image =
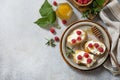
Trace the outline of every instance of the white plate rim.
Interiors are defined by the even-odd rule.
[[[60,51],[63,58],[66,63],[74,68],[79,69],[77,70],[82,70],[86,71],[95,69],[99,67],[107,60],[111,46],[110,42],[111,44],[111,39],[109,34],[105,28],[99,24],[91,21],[89,20],[79,20],[81,21],[77,21],[69,25],[67,29],[63,32],[60,43]],[[109,42],[109,49],[107,51],[107,56],[103,63],[102,63],[98,66],[93,68],[85,69],[81,69],[77,67],[72,64],[66,59],[64,54],[63,51],[62,47],[63,45],[62,46],[63,38],[67,30],[69,30],[69,28],[70,28],[74,25],[78,23],[82,23],[80,22],[89,22],[97,25],[101,27],[104,31],[109,39],[108,38]]]

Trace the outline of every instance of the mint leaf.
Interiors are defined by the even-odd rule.
[[[93,1],[92,6],[93,7],[97,7],[98,5],[96,1]]]
[[[95,0],[95,1],[99,6],[103,6],[103,3],[106,1],[104,0]]]
[[[93,0],[92,4],[88,7],[90,8],[84,12],[83,13],[82,17],[86,17],[89,18],[89,15],[94,15],[98,14],[103,6],[103,5],[105,1],[106,0]]]
[[[56,20],[56,14],[54,10],[53,11],[52,7],[47,0],[45,0],[45,1],[39,11],[42,17],[42,18],[39,19],[34,23],[41,27],[45,27],[49,25],[54,23]]]
[[[71,48],[67,46],[66,45],[66,49],[67,53],[66,51],[66,56],[69,57],[70,55],[75,53],[72,48]]]
[[[56,15],[55,11],[52,11],[48,16],[49,21],[52,25],[56,20]]]
[[[57,46],[56,45],[54,39],[49,39],[51,40],[46,39],[47,41],[46,45],[53,47]]]
[[[40,13],[42,17],[47,17],[45,16],[49,15],[50,12],[53,12],[53,9],[51,8],[47,8],[43,10],[40,12]]]
[[[47,0],[45,0],[45,1],[39,11],[42,17],[44,17],[48,15],[49,13],[49,12],[53,11],[52,7]]]
[[[48,25],[49,23],[49,22],[48,18],[41,18],[39,19],[35,22],[33,22],[39,26],[44,27]]]
[[[35,23],[40,26],[43,27],[48,26],[46,25],[53,24],[56,20],[56,16],[55,11],[51,11],[53,12],[50,12],[48,16],[46,17],[41,18],[36,21]]]

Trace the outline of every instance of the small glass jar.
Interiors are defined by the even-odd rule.
[[[67,20],[70,19],[73,13],[73,10],[71,6],[67,3],[60,3],[58,6],[57,11],[56,9],[56,14],[59,18],[63,20]]]

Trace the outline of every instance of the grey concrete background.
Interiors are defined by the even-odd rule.
[[[0,80],[120,80],[120,76],[115,77],[105,69],[102,66],[96,70],[90,71],[84,72],[86,71],[79,71],[72,68],[67,65],[62,58],[60,54],[59,48],[59,44],[58,42],[56,48],[52,48],[47,46],[45,46],[46,40],[43,38],[50,38],[55,37],[47,30],[39,27],[33,23],[33,22],[37,20],[40,16],[38,11],[44,0],[0,0]],[[66,26],[63,25],[59,19],[58,18],[58,22],[61,27],[62,27],[60,30],[56,28],[57,34],[60,38],[62,32],[65,30]],[[80,14],[77,10],[73,8],[74,10],[74,14],[78,19],[78,20],[82,19]],[[67,0],[57,0],[57,2],[64,2]],[[52,1],[54,0],[49,0],[50,3],[54,2]],[[100,22],[97,18],[96,22]]]

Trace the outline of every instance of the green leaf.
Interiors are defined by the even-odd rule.
[[[56,16],[55,11],[50,12],[52,13],[48,13],[50,14],[46,17],[38,19],[35,23],[40,26],[42,27],[46,27],[47,25],[52,24],[56,21]]]
[[[66,56],[69,57],[70,53],[66,53]]]
[[[95,0],[95,1],[99,6],[103,6],[103,5],[105,1],[106,0]]]
[[[85,17],[89,18],[89,15],[95,15],[99,13],[104,3],[104,0],[94,0],[91,5],[90,5],[88,10],[84,12],[83,13],[82,17],[84,17],[85,19]]]
[[[49,21],[52,25],[56,20],[56,15],[55,11],[52,11],[48,16]]]
[[[47,42],[46,45],[53,47],[57,46],[56,45],[54,40],[52,39],[48,40],[47,38]]]
[[[49,23],[49,22],[48,18],[41,18],[39,19],[35,22],[34,23],[41,27],[46,27]]]
[[[45,0],[45,1],[39,11],[42,17],[44,17],[48,15],[51,11],[53,11],[52,7],[47,0]]]
[[[93,1],[92,6],[93,7],[97,7],[98,5],[96,1]]]
[[[43,10],[40,12],[40,13],[42,17],[45,17],[49,15],[49,13],[53,12],[53,9],[51,8],[47,8]]]
[[[52,7],[47,0],[45,0],[45,1],[39,11],[42,17],[43,18],[38,19],[35,23],[41,27],[45,27],[49,25],[54,23],[56,20],[56,14],[54,10],[53,11]]]
[[[72,50],[74,49],[69,48],[71,47],[66,46],[66,52],[67,50],[66,55],[68,58],[70,55],[76,53]]]

